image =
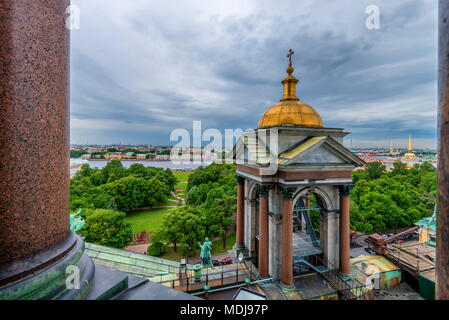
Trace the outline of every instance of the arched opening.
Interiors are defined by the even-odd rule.
[[[323,247],[319,237],[323,234],[323,215],[327,208],[326,202],[322,195],[318,192],[307,188],[299,191],[294,199],[293,210],[293,242],[294,272],[296,275],[317,271],[317,266],[322,264],[323,258]]]
[[[258,250],[259,228],[259,196],[256,183],[250,182],[248,186],[246,209],[245,230],[245,245],[248,249],[250,254],[246,259],[256,265],[258,260]]]

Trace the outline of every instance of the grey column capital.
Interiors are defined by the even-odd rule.
[[[271,185],[263,184],[257,184],[257,189],[260,197],[268,197],[269,193],[269,189],[271,188]]]
[[[350,191],[353,187],[353,185],[341,185],[343,186],[339,186],[339,192],[340,196],[349,196],[350,192]]]
[[[289,187],[281,186],[280,189],[282,195],[282,199],[287,200],[292,200],[293,198],[293,196],[296,190],[297,189],[293,187]]]
[[[244,184],[246,179],[245,178],[241,176],[236,174],[235,176],[237,180],[237,184],[242,185]]]

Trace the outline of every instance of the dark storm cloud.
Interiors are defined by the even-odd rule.
[[[203,128],[216,128],[222,131],[226,128],[253,129],[264,111],[279,100],[282,90],[280,82],[284,76],[287,63],[286,53],[290,47],[295,50],[294,61],[295,75],[300,81],[297,96],[317,109],[327,127],[342,127],[351,132],[354,146],[378,140],[378,144],[389,145],[390,138],[405,145],[410,130],[423,147],[435,145],[436,89],[436,3],[430,0],[382,1],[345,0],[337,1],[265,1],[262,7],[258,1],[154,1],[132,0],[127,1],[79,0],[73,2],[81,8],[81,29],[72,32],[72,141],[107,143],[125,141],[132,143],[168,143],[171,130],[178,128],[191,129],[193,120],[201,120]],[[365,29],[366,5],[379,5],[381,16],[381,30]]]

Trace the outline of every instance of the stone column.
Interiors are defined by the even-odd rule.
[[[437,223],[436,256],[436,299],[441,300],[449,300],[449,199],[449,3],[445,0],[440,0],[439,5],[439,80],[438,84],[439,98],[438,127],[439,164],[438,167],[438,200]]]
[[[236,234],[237,232],[236,239],[236,248],[237,250],[245,248],[244,247],[244,208],[245,204],[244,193],[244,188],[245,180],[243,177],[237,176],[238,187],[237,194],[237,215],[236,219],[237,227]]]
[[[70,231],[69,222],[69,58],[70,32],[66,27],[68,0],[3,0],[0,6],[0,229],[0,299],[51,299],[55,297],[79,298],[84,295],[93,276],[94,269],[92,261],[82,254],[85,245],[80,237]],[[81,289],[68,292],[65,283],[65,267],[79,263]]]
[[[269,255],[268,246],[269,233],[268,226],[268,200],[269,190],[268,186],[264,185],[258,185],[260,199],[259,212],[259,250],[258,257],[259,255],[258,268],[259,276],[262,278],[269,278],[268,267],[268,253]]]
[[[340,186],[340,218],[339,241],[339,258],[340,272],[345,275],[350,275],[350,224],[349,201],[349,196],[350,186]]]
[[[0,265],[25,257],[64,241],[69,232],[69,40],[69,31],[65,26],[65,11],[70,1],[46,1],[4,0],[0,8],[0,58],[2,71],[0,75],[0,203],[0,224],[2,231],[0,239]]]
[[[285,187],[281,189],[282,195],[282,260],[282,264],[281,285],[287,288],[293,288],[293,242],[292,244],[293,236],[293,217],[292,213],[293,205],[293,196],[295,189],[293,188],[285,188]]]

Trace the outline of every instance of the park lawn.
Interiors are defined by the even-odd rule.
[[[189,177],[193,172],[173,172],[174,176],[179,180],[177,181],[182,181],[187,182]]]
[[[179,249],[178,247],[178,252],[175,252],[173,248],[174,247],[168,247],[168,248],[165,253],[165,254],[162,255],[161,258],[175,261],[179,261],[181,258],[181,256],[179,254]]]
[[[183,190],[184,194],[186,192],[187,188],[187,183],[178,183],[175,185],[175,193],[179,193],[177,192],[176,191],[177,190]]]
[[[160,209],[146,210],[140,211],[136,211],[127,213],[126,220],[130,222],[132,226],[133,233],[144,231],[151,232],[151,233],[158,232],[160,228],[163,217],[173,208],[162,208]]]
[[[178,206],[179,202],[179,199],[174,198],[176,197],[170,196],[169,196],[165,202],[158,203],[158,204],[153,207],[170,206]],[[167,200],[170,199],[176,200],[176,202]]]
[[[232,234],[226,238],[226,249],[223,249],[223,240],[221,239],[213,242],[212,249],[212,255],[216,254],[220,254],[225,253],[230,250],[231,250],[234,245],[236,242],[236,233]]]

